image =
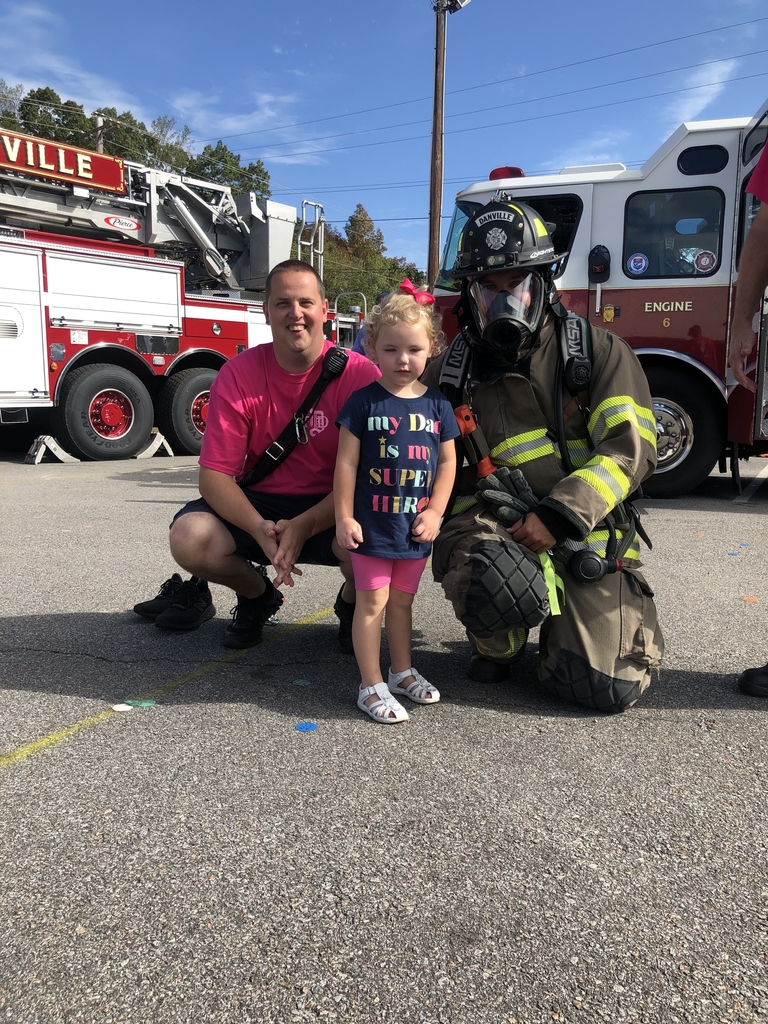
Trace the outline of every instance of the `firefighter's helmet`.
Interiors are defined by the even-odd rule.
[[[567,254],[556,252],[546,225],[538,213],[528,205],[510,200],[494,200],[469,217],[459,240],[457,255],[452,274],[458,280],[512,268],[552,267]]]
[[[535,346],[543,319],[548,309],[560,306],[554,276],[558,263],[567,253],[556,253],[546,225],[537,212],[529,206],[502,197],[489,203],[468,220],[460,239],[453,276],[462,282],[461,326],[467,330],[470,345],[496,367],[512,367]]]

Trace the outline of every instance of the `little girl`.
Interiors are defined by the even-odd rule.
[[[438,702],[440,693],[411,666],[412,603],[453,486],[456,461],[454,439],[459,433],[452,407],[439,391],[425,386],[418,380],[442,333],[432,294],[418,292],[408,279],[380,306],[374,306],[366,327],[371,357],[381,370],[381,379],[353,393],[339,414],[340,437],[334,482],[334,496],[338,543],[351,552],[357,597],[352,633],[361,682],[357,706],[377,722],[391,724],[407,720],[409,715],[393,694],[424,705]],[[383,681],[380,663],[381,622],[385,612],[391,660],[387,685]]]

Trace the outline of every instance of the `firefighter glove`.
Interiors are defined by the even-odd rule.
[[[537,500],[520,470],[502,467],[478,482],[478,498],[498,519],[511,526],[539,504]]]

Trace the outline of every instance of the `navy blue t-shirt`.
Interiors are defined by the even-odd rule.
[[[352,394],[339,413],[336,424],[344,427],[361,440],[360,457],[355,488],[354,515],[362,528],[364,540],[355,551],[359,553],[380,558],[414,559],[429,556],[431,543],[416,543],[410,535],[415,517],[427,506],[437,468],[440,444],[460,435],[451,404],[437,389],[429,388],[420,398],[401,398],[391,394],[378,382],[374,382]]]

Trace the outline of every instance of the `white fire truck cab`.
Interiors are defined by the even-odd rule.
[[[263,311],[263,287],[270,268],[290,256],[298,218],[295,208],[246,194],[233,197],[230,188],[155,170],[113,157],[0,129],[0,424],[24,423],[33,409],[50,409],[51,431],[65,450],[84,459],[115,459],[135,456],[147,447],[154,423],[178,454],[200,452],[212,381],[225,361],[251,346],[272,340]],[[303,204],[299,251],[322,269],[323,213],[318,204]],[[309,222],[311,242],[302,241],[302,230]]]
[[[768,407],[766,369],[767,306],[756,312],[757,356],[751,368],[757,379],[757,398],[734,382],[725,365],[740,251],[759,204],[745,189],[768,135],[768,103],[754,117],[685,123],[638,169],[628,169],[621,163],[565,168],[559,173],[526,178],[519,168],[505,167],[492,170],[489,181],[473,184],[459,193],[436,287],[447,336],[456,332],[451,312],[460,288],[450,277],[462,228],[472,213],[501,194],[536,208],[551,230],[556,251],[569,253],[559,270],[557,283],[566,308],[620,335],[635,350],[649,379],[657,424],[659,465],[643,489],[652,496],[680,496],[703,482],[719,458],[724,469],[728,455],[737,481],[739,459],[768,450]]]

